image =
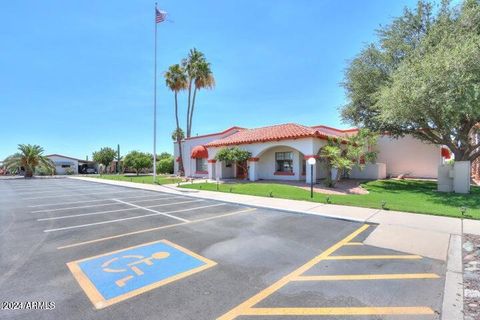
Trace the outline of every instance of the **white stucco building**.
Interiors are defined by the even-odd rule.
[[[45,156],[48,158],[54,163],[55,167],[55,174],[62,175],[66,175],[68,170],[72,170],[74,174],[78,174],[79,159],[69,157],[57,154],[52,154]]]
[[[327,173],[319,156],[321,148],[326,145],[328,137],[341,138],[358,133],[358,129],[342,130],[320,125],[311,127],[292,123],[251,129],[232,127],[221,132],[188,138],[182,142],[182,152],[185,176],[214,179],[246,178],[247,173],[238,164],[215,161],[215,155],[222,148],[237,146],[252,153],[247,163],[248,169],[248,179],[252,181],[261,180],[293,180],[310,182],[310,170],[307,160],[313,157],[318,159],[315,166],[313,176],[314,180],[325,178]],[[437,167],[442,163],[441,146],[424,143],[409,136],[397,140],[385,135],[379,138],[378,145],[374,147],[379,151],[376,164],[367,164],[364,170],[352,170],[349,177],[361,179],[381,179],[391,176],[403,175],[408,177],[437,178]],[[178,160],[179,154],[178,145],[174,143],[174,152],[176,160],[174,172],[178,173]]]
[[[92,168],[97,170],[96,164],[92,161],[84,160],[66,156],[58,154],[52,154],[45,156],[48,158],[54,163],[55,169],[55,174],[59,175],[74,174],[78,174],[79,170],[84,172],[79,173],[85,173],[86,168]]]

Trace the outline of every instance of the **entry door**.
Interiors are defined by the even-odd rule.
[[[247,162],[245,161],[236,164],[236,178],[239,179],[245,179],[247,175],[247,173],[245,169],[247,164]]]

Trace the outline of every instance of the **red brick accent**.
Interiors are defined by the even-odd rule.
[[[307,159],[313,158],[317,159],[320,157],[317,155],[305,155],[304,158],[304,160],[309,160]]]
[[[210,159],[206,162],[211,163],[215,163],[218,161],[214,159]]]
[[[251,157],[253,158],[249,158],[248,161],[253,162],[258,162],[260,158],[258,157]]]

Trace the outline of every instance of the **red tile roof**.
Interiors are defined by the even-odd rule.
[[[315,137],[325,139],[329,137],[344,137],[348,134],[354,134],[358,131],[357,129],[343,130],[322,126],[309,127],[293,123],[286,123],[288,124],[283,124],[265,127],[243,130],[221,139],[215,140],[205,145],[208,147],[213,147],[245,144],[292,139],[311,137]]]

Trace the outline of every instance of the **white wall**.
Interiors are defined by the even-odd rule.
[[[223,138],[238,132],[238,130],[232,130],[227,132],[211,135],[192,137],[182,142],[182,151],[185,174],[187,176],[204,177],[209,175],[195,174],[196,166],[195,159],[191,159],[191,152],[196,146],[200,145],[204,145],[215,140]],[[174,142],[174,157],[175,159],[179,156],[179,152],[178,147],[176,142]],[[178,172],[178,164],[175,160],[174,170],[174,174]],[[214,154],[212,155],[209,153],[208,159],[214,159]]]
[[[437,167],[442,164],[441,150],[441,146],[425,143],[410,136],[406,136],[402,138],[396,139],[386,135],[379,138],[378,143],[378,155],[377,162],[386,164],[386,168],[387,176],[395,177],[401,174],[411,177],[432,178],[437,178]]]
[[[383,163],[376,163],[372,164],[370,163],[365,165],[365,167],[361,170],[357,167],[353,168],[350,173],[350,177],[353,179],[365,179],[369,180],[371,179],[375,180],[380,179],[385,179],[387,174],[386,173],[386,165]]]
[[[71,169],[73,170],[74,174],[78,174],[78,162],[77,160],[65,157],[58,156],[56,155],[48,156],[48,158],[54,162],[55,166],[55,170],[56,174],[61,175],[62,175],[66,174],[66,170],[70,168]],[[69,166],[69,168],[63,168],[62,165],[67,166]]]
[[[258,179],[271,180],[301,180],[303,176],[301,175],[302,171],[301,165],[304,160],[302,155],[300,160],[300,152],[292,148],[283,146],[274,147],[263,152],[260,156],[258,163]],[[293,152],[293,171],[294,175],[275,175],[276,168],[276,164],[275,155],[276,152]]]

